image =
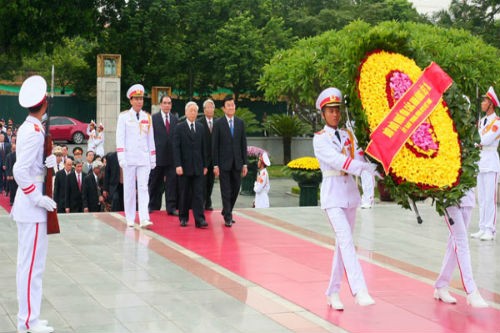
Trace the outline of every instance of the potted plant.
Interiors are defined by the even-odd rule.
[[[241,189],[240,194],[245,195],[255,195],[254,190],[253,192],[254,182],[256,179],[258,170],[257,163],[261,154],[266,151],[261,148],[254,146],[248,146],[247,149],[248,162],[247,166],[248,172],[246,176],[242,178],[241,185]]]
[[[315,157],[300,157],[302,158],[295,159],[289,162],[284,168],[284,173],[292,176],[292,178],[299,184],[300,191],[299,206],[316,206],[318,203],[318,191],[322,178],[319,162]]]

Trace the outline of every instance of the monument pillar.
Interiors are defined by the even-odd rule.
[[[116,129],[118,116],[120,112],[121,74],[121,55],[113,54],[97,54],[97,97],[96,124],[102,123],[104,127],[104,132],[105,140],[104,149],[105,153],[116,151]]]

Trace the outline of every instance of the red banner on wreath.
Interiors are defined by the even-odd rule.
[[[453,81],[438,65],[433,62],[423,72],[419,78],[396,103],[387,115],[370,136],[371,140],[366,149],[367,153],[382,164],[384,170],[387,174],[393,159],[411,135],[434,110],[437,105],[440,101],[444,92],[450,87]]]

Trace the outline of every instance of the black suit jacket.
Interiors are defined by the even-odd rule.
[[[66,204],[65,206],[66,189],[67,177],[65,169],[58,171],[55,175],[54,188],[53,193],[53,197],[54,201],[57,203],[57,212],[62,214],[65,210]]]
[[[218,166],[220,170],[228,171],[234,168],[236,170],[241,170],[244,165],[248,164],[247,151],[247,143],[244,123],[242,119],[234,117],[234,136],[232,136],[230,130],[228,122],[225,116],[218,119],[213,126],[212,139],[213,165]]]
[[[212,168],[213,167],[212,146],[212,132],[210,132],[210,130],[205,116],[198,122],[203,126],[204,130],[204,134],[203,139],[205,151],[206,159],[206,163],[208,168]],[[212,130],[216,120],[214,117],[212,120]]]
[[[120,181],[120,167],[118,162],[117,153],[115,152],[111,152],[106,155],[106,168],[104,168],[103,186],[102,190],[108,192],[112,194],[116,191],[119,185]]]
[[[6,155],[5,161],[4,165],[6,166],[5,175],[8,176],[13,176],[13,167],[16,161],[16,152],[10,152],[10,153]]]
[[[173,166],[173,133],[178,121],[178,118],[170,112],[170,131],[168,135],[167,135],[165,123],[162,116],[162,111],[155,113],[152,117],[155,144],[156,156],[156,166]]]
[[[92,172],[85,176],[82,186],[82,204],[84,209],[88,208],[90,212],[100,212],[100,208],[99,197],[101,194],[101,190],[96,181],[95,176],[93,172]]]
[[[183,174],[187,176],[199,175],[203,176],[203,170],[206,166],[206,161],[205,148],[203,140],[204,134],[204,127],[199,123],[195,122],[195,133],[192,133],[188,124],[187,121],[178,122],[174,132],[174,157],[175,167],[181,166],[183,169]]]
[[[3,145],[3,149],[0,148],[0,161],[1,165],[5,165],[6,157],[11,151],[11,144],[7,142],[4,142]],[[3,173],[3,168],[2,171]],[[1,146],[1,142],[0,144]]]
[[[76,174],[74,170],[66,178],[67,184],[66,182],[65,208],[69,208],[71,212],[83,212],[82,198],[82,194],[78,186]],[[83,181],[85,178],[86,174],[82,172],[81,176],[82,178],[82,189],[83,187]]]

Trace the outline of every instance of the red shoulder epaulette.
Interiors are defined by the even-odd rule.
[[[38,124],[34,124],[34,127],[35,131],[40,132],[40,128]]]
[[[317,135],[322,134],[326,131],[323,129],[319,131],[314,134],[319,134]]]

